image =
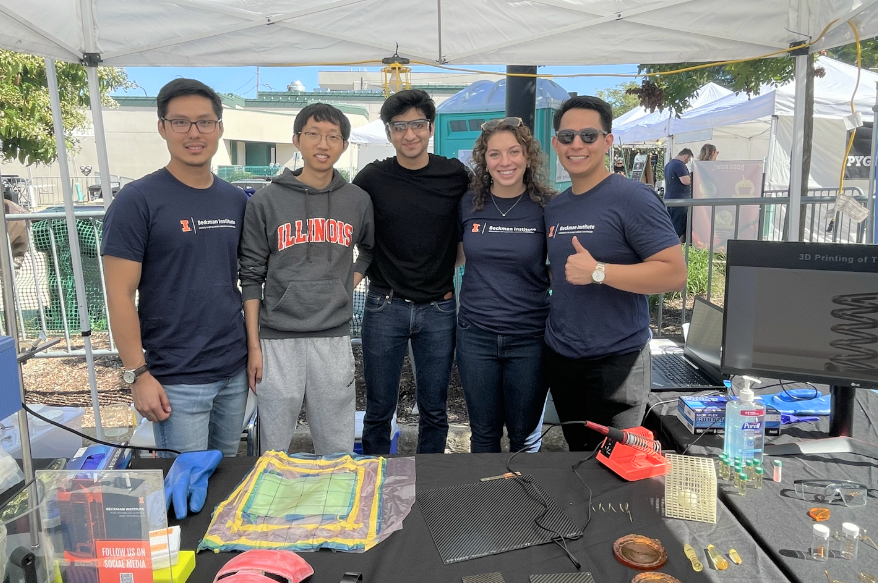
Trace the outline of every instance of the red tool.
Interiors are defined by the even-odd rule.
[[[668,469],[667,459],[661,454],[661,444],[654,439],[652,432],[642,427],[638,427],[626,430],[621,430],[586,421],[585,426],[607,436],[597,453],[597,459],[625,480],[632,481],[666,474]]]

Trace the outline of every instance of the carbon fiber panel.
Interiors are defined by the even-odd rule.
[[[567,538],[580,535],[580,530],[529,475],[513,479],[502,479],[418,492],[417,498],[426,522],[444,563],[448,564],[550,542],[557,532]],[[540,516],[542,528],[533,521]]]
[[[530,583],[595,583],[595,580],[589,572],[583,573],[550,574],[532,575],[530,577]]]

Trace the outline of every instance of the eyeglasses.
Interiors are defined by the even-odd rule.
[[[344,141],[343,135],[335,134],[324,135],[316,132],[304,131],[299,134],[301,138],[313,144],[318,144],[324,137],[329,145],[341,145]]]
[[[214,132],[216,130],[217,126],[222,120],[203,120],[191,121],[184,119],[168,119],[164,117],[160,118],[163,122],[167,122],[175,133],[187,133],[191,130],[191,126],[195,126],[199,132],[205,134]]]
[[[481,125],[481,131],[489,131],[495,129],[501,125],[507,125],[513,127],[520,127],[523,123],[523,119],[516,117],[508,117],[504,118],[493,119],[485,122]]]
[[[579,131],[569,130],[559,130],[556,134],[559,143],[566,145],[572,144],[574,140],[575,136],[579,136],[583,143],[587,144],[591,144],[597,141],[598,138],[601,134],[605,136],[609,134],[606,131],[588,128]]]
[[[431,122],[426,119],[415,119],[417,120],[405,121],[393,121],[385,124],[387,129],[393,133],[402,134],[406,133],[409,128],[416,133],[420,133],[429,130]]]
[[[868,487],[862,484],[845,480],[794,480],[794,491],[804,500],[827,504],[833,503],[838,499],[844,506],[858,506],[866,504]]]

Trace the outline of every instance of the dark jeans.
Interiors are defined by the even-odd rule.
[[[572,359],[562,356],[546,346],[548,382],[560,421],[591,421],[602,425],[625,429],[640,426],[651,385],[651,356],[648,343],[641,351],[595,359]],[[594,449],[605,437],[580,425],[563,425],[562,429],[570,451],[589,451]]]
[[[415,361],[417,392],[416,399],[420,415],[417,453],[444,453],[448,429],[446,402],[454,350],[456,318],[456,299],[416,303],[371,291],[367,294],[364,312],[362,339],[367,402],[362,435],[363,452],[368,455],[389,454],[391,421],[397,407],[401,369],[410,339]]]
[[[499,453],[505,422],[511,452],[516,452],[530,446],[527,441],[540,419],[546,398],[543,334],[519,335],[499,335],[483,330],[459,317],[457,332],[457,363],[469,415],[471,431],[471,453]]]

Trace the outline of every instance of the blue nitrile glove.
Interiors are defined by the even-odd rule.
[[[187,507],[194,513],[201,512],[206,499],[208,479],[212,474],[222,458],[222,453],[217,450],[205,450],[207,451],[186,452],[178,456],[169,470],[164,481],[164,485],[167,509],[173,503],[176,519],[181,520],[187,516]]]
[[[806,422],[812,422],[817,421],[821,418],[817,416],[805,416],[801,417],[793,415],[781,414],[781,424],[783,425]]]

